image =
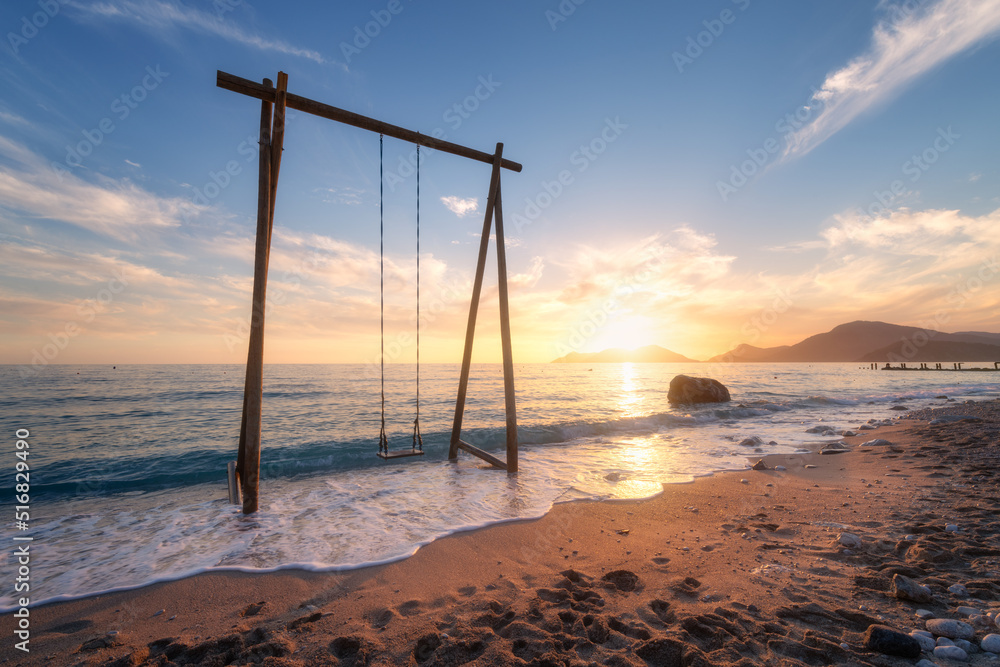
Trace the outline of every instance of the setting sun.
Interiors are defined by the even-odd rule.
[[[625,315],[625,316],[611,320],[595,334],[586,349],[595,352],[611,348],[620,348],[632,350],[657,343],[654,323],[649,317],[635,315]]]

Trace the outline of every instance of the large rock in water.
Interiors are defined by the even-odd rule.
[[[692,377],[684,375],[678,375],[671,380],[668,393],[668,402],[673,403],[708,403],[727,402],[731,400],[730,394],[727,388],[715,379],[708,378]]]

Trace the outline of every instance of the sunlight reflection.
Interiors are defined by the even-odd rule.
[[[657,438],[633,438],[620,442],[620,447],[617,451],[621,458],[622,467],[634,471],[648,471],[661,470],[663,465],[664,452],[661,446],[662,442]]]
[[[621,384],[619,392],[619,408],[625,417],[632,417],[641,416],[643,412],[642,408],[645,401],[645,395],[641,393],[639,384],[637,380],[637,371],[633,363],[623,363],[621,366]]]

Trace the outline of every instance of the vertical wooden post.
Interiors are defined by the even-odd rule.
[[[239,476],[244,494],[244,511],[246,511],[246,501],[250,494],[247,470],[248,426],[252,415],[256,413],[258,441],[257,448],[259,452],[259,419],[261,398],[251,401],[258,385],[262,393],[262,368],[255,369],[256,350],[262,343],[258,335],[262,330],[257,321],[263,310],[258,308],[258,297],[262,291],[266,295],[266,269],[268,242],[267,224],[270,208],[270,160],[269,153],[272,103],[262,100],[260,125],[259,149],[258,209],[253,292],[251,304],[251,319],[238,453],[236,472]],[[265,87],[271,87],[272,81],[266,78],[262,81]],[[253,505],[256,509],[256,483],[253,489]],[[259,383],[254,378],[260,372],[261,379]]]
[[[259,160],[258,213],[255,253],[255,263],[249,347],[245,390],[246,424],[243,464],[241,468],[242,485],[244,494],[243,513],[249,514],[257,511],[258,505],[263,369],[263,342],[267,271],[269,257],[270,169],[271,163],[270,148],[271,104],[262,105],[260,135],[261,139]],[[271,83],[266,79],[265,86]]]
[[[484,274],[490,234],[497,193],[499,189],[503,144],[499,142],[496,147],[480,245],[475,279],[468,320],[459,386],[449,452],[449,460],[457,457],[471,364],[472,349],[479,302]]]
[[[283,142],[287,75],[279,71],[272,121],[272,108],[270,102],[262,102],[260,137],[257,233],[255,251],[255,264],[250,335],[239,451],[237,466],[243,492],[243,514],[250,514],[258,510],[263,374],[263,351],[266,287],[276,194]],[[265,78],[264,85],[270,87],[271,81]]]
[[[507,273],[504,241],[502,211],[502,188],[498,182],[495,205],[495,220],[497,251],[499,301],[504,383],[506,422],[506,450],[507,472],[515,474],[518,470],[518,443],[511,335],[508,299]]]

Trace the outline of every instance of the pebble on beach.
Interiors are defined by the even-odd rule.
[[[947,660],[964,661],[968,661],[968,654],[962,649],[956,646],[938,646],[933,651],[933,657]]]
[[[922,647],[919,641],[913,637],[883,625],[873,624],[867,628],[864,638],[866,648],[880,653],[908,658],[917,658],[921,653]]]
[[[918,583],[908,577],[897,573],[894,575],[890,585],[890,595],[898,599],[916,602],[928,602],[932,600],[932,593],[929,587]],[[933,632],[933,628],[927,628]]]
[[[913,637],[920,645],[922,651],[928,652],[932,652],[936,645],[934,638],[928,633],[922,633],[919,631],[913,631],[909,636]]]
[[[929,619],[926,624],[926,628],[936,636],[954,639],[972,639],[974,635],[974,629],[969,624],[953,619]]]
[[[988,634],[981,640],[980,647],[983,651],[1000,654],[1000,634]]]
[[[850,549],[856,549],[862,547],[862,542],[861,538],[854,534],[850,533],[840,533],[837,538],[838,543],[843,546]]]

